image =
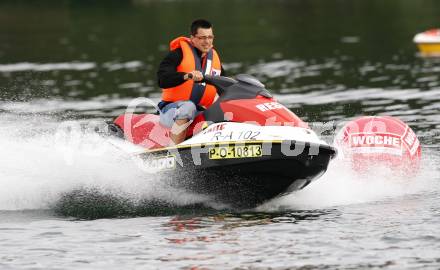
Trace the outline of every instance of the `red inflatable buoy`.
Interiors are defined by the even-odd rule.
[[[343,156],[352,162],[352,166],[356,171],[367,172],[383,166],[406,173],[411,172],[417,172],[420,163],[421,153],[421,148],[419,140],[413,130],[406,124],[397,118],[386,116],[368,116],[361,117],[350,122],[345,125],[338,134],[335,141],[335,145],[342,151]]]

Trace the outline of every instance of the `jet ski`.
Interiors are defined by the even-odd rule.
[[[142,159],[142,165],[146,172],[162,178],[170,186],[209,196],[215,201],[235,207],[246,208],[254,207],[277,196],[303,188],[322,175],[326,170],[330,161],[337,153],[336,149],[318,138],[317,134],[309,128],[307,124],[286,107],[277,102],[261,82],[249,75],[241,74],[234,78],[205,75],[204,82],[215,86],[219,95],[216,101],[207,109],[199,113],[188,128],[186,140],[178,145],[172,145],[169,135],[170,131],[159,123],[159,114],[145,114],[127,113],[116,118],[108,127],[111,133],[145,149],[137,155]]]

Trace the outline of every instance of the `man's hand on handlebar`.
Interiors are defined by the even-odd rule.
[[[198,70],[194,70],[194,71],[188,73],[184,76],[186,77],[185,80],[191,79],[195,81],[196,82],[202,81],[204,77],[203,74],[199,71]]]

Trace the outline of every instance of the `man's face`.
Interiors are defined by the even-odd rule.
[[[213,41],[214,37],[213,33],[212,28],[207,29],[203,28],[198,28],[197,33],[195,36],[191,35],[191,41],[194,47],[195,47],[203,53],[207,53],[213,46]]]

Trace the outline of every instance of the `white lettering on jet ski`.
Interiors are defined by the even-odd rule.
[[[359,134],[355,135],[350,135],[351,141],[351,146],[354,147],[370,145],[381,146],[385,146],[400,147],[401,143],[401,139],[398,136],[390,134],[385,135],[383,134]]]
[[[281,104],[277,102],[266,102],[268,103],[263,103],[255,106],[259,109],[259,110],[264,112],[265,111],[279,109],[283,108],[285,107]]]
[[[174,169],[176,164],[175,157],[171,155],[171,156],[158,157],[156,158],[146,159],[144,162],[146,169],[154,171],[158,171],[165,170]]]

